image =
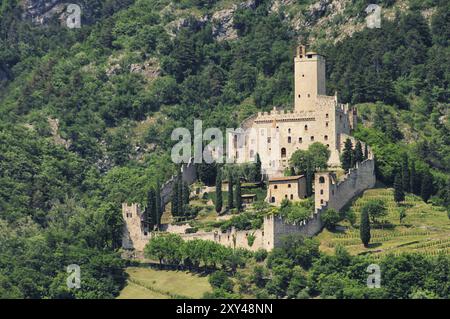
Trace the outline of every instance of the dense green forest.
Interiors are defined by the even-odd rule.
[[[257,111],[271,109],[274,105],[290,108],[292,103],[293,50],[299,41],[307,42],[309,35],[306,30],[296,31],[280,12],[271,12],[270,0],[256,0],[252,6],[238,8],[234,14],[233,27],[237,33],[237,39],[219,41],[214,35],[214,21],[198,17],[212,11],[221,1],[167,0],[131,0],[81,1],[83,12],[81,29],[66,29],[55,17],[41,27],[22,17],[22,8],[16,0],[3,0],[0,10],[0,297],[49,298],[110,298],[116,296],[124,283],[123,262],[119,254],[121,227],[120,204],[125,201],[145,203],[148,190],[174,173],[176,168],[170,161],[171,131],[176,127],[193,128],[193,119],[202,119],[204,127],[237,127],[242,120]],[[394,20],[382,20],[382,29],[365,29],[337,42],[320,40],[310,44],[327,56],[329,94],[338,91],[341,101],[359,105],[361,124],[355,135],[372,146],[376,154],[378,179],[390,186],[405,162],[409,172],[414,170],[419,184],[425,179],[429,182],[427,200],[449,208],[450,127],[448,117],[450,62],[449,36],[450,24],[450,4],[446,1],[411,1],[410,10],[398,11]],[[78,290],[66,290],[66,266],[73,263],[81,265],[84,286]],[[362,11],[369,1],[352,1],[353,11]],[[430,21],[425,20],[420,10],[433,9]],[[146,64],[151,72],[135,71]],[[381,5],[392,6],[394,1],[380,1]],[[421,186],[411,192],[421,193]],[[53,129],[57,118],[58,130]]]

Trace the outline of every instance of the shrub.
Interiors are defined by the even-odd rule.
[[[321,219],[324,225],[324,227],[328,229],[329,230],[333,230],[335,229],[337,224],[340,220],[340,216],[338,212],[336,210],[332,209],[327,209],[326,211],[321,214]]]
[[[268,252],[264,249],[260,248],[262,249],[258,249],[254,254],[254,257],[257,262],[263,262],[267,257],[268,256]]]
[[[220,270],[215,272],[209,276],[208,280],[211,285],[214,289],[222,289],[227,292],[232,292],[233,290],[233,284],[229,277],[224,271]]]

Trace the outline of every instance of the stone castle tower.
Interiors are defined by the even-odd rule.
[[[294,108],[296,112],[304,110],[305,111],[315,111],[317,97],[321,95],[326,96],[326,82],[325,75],[326,69],[324,57],[314,52],[306,52],[306,47],[302,45],[297,48],[296,55],[294,59],[295,98],[294,103]]]
[[[294,78],[295,93],[294,106],[292,111],[282,109],[275,107],[269,112],[260,112],[242,123],[241,129],[231,133],[230,140],[235,142],[229,144],[228,155],[235,163],[242,163],[254,161],[257,153],[261,158],[263,173],[271,177],[283,175],[283,171],[289,166],[289,159],[296,150],[306,150],[312,143],[319,142],[327,146],[331,154],[328,165],[333,166],[340,166],[340,153],[346,138],[356,126],[356,110],[338,102],[338,95],[326,96],[326,64],[325,57],[314,52],[308,52],[304,46],[300,45],[294,58],[295,71]]]

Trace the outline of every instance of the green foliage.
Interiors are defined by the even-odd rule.
[[[341,156],[341,165],[343,169],[347,171],[351,168],[352,168],[354,163],[353,150],[353,146],[351,140],[347,138],[344,145],[344,149]]]
[[[215,195],[216,193],[215,209],[217,213],[221,213],[223,205],[222,186],[222,173],[220,169],[218,172],[218,174],[216,180],[216,186],[215,191],[216,189]]]
[[[385,203],[380,199],[374,199],[367,201],[361,208],[361,212],[363,213],[367,213],[368,217],[372,220],[372,223],[377,223],[380,221],[377,219],[387,216],[388,213],[386,207]]]
[[[234,204],[233,187],[233,176],[231,171],[229,171],[228,174],[228,203],[227,208],[230,210],[234,208]]]
[[[267,257],[268,256],[268,252],[264,249],[260,248],[254,253],[254,257],[257,262],[261,262],[264,261]]]
[[[297,223],[302,221],[307,220],[312,216],[314,209],[314,204],[312,200],[308,199],[309,200],[305,200],[298,202],[291,202],[287,200],[283,200],[283,201],[279,209],[279,213],[287,222],[292,223]]]
[[[325,228],[327,228],[329,230],[333,230],[336,228],[337,224],[341,219],[341,218],[338,212],[333,209],[328,209],[321,213],[321,219]]]
[[[319,142],[315,142],[308,147],[308,150],[298,150],[293,153],[290,160],[290,164],[295,170],[296,174],[306,174],[308,170],[308,165],[310,165],[311,169],[315,171],[319,170],[323,170],[327,168],[327,163],[330,156],[330,150],[326,146]]]
[[[220,270],[219,270],[210,275],[208,279],[209,282],[214,289],[222,289],[226,291],[227,292],[232,292],[233,290],[233,284],[229,277],[224,271]]]
[[[395,178],[394,185],[394,199],[396,203],[399,203],[404,201],[405,199],[405,194],[403,190],[403,183],[402,178],[398,173]]]
[[[360,237],[362,242],[365,247],[368,247],[371,238],[370,229],[369,210],[367,209],[362,209],[361,212],[360,231]]]
[[[241,186],[241,182],[240,178],[237,178],[236,186],[235,201],[235,207],[236,207],[238,211],[242,211],[243,206],[242,205],[242,195]]]

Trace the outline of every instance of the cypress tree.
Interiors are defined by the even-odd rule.
[[[183,190],[183,185],[182,176],[183,175],[179,174],[177,179],[178,179],[177,187],[178,187],[177,195],[178,193],[177,200],[178,201],[177,206],[178,209],[177,214],[178,216],[182,216],[184,213],[184,209]]]
[[[262,179],[262,165],[261,160],[258,152],[256,155],[255,173],[255,182],[260,183]]]
[[[314,172],[313,167],[311,161],[309,161],[307,162],[306,175],[306,193],[309,198],[312,194],[312,189]]]
[[[155,223],[158,229],[160,228],[161,220],[162,207],[161,206],[162,202],[161,201],[161,186],[158,179],[156,186],[155,202],[156,210],[156,218]]]
[[[431,196],[433,192],[433,181],[430,172],[424,172],[422,175],[421,192],[421,196],[424,201],[427,202]]]
[[[368,150],[368,146],[366,142],[365,144],[364,153],[364,158],[365,160],[368,159],[369,154]]]
[[[364,159],[364,155],[362,149],[362,145],[360,141],[359,140],[356,144],[354,151],[354,158],[353,162],[355,163],[359,163],[363,161]]]
[[[403,184],[402,179],[400,174],[396,174],[394,182],[394,199],[396,203],[403,202],[405,199],[405,194],[403,190]]]
[[[150,231],[154,228],[156,220],[156,207],[155,196],[155,192],[153,188],[150,188],[147,194],[147,205],[146,210],[147,220],[147,224]]]
[[[409,172],[408,157],[406,153],[404,153],[402,157],[402,182],[403,190],[406,192],[410,192],[410,181]]]
[[[189,205],[190,199],[190,190],[189,186],[187,182],[183,182],[183,204],[185,205]]]
[[[415,163],[413,160],[411,163],[410,176],[409,174],[410,182],[410,191],[415,194],[418,194],[418,183],[416,174]]]
[[[179,182],[178,175],[174,180],[172,188],[172,192],[171,203],[172,201],[171,210],[172,216],[174,217],[178,216],[179,210],[178,206],[179,202]]]
[[[352,154],[353,152],[352,143],[350,139],[348,137],[346,141],[345,140],[344,150],[343,150],[341,162],[342,162],[342,168],[347,171],[352,167],[353,162],[352,158],[353,158]]]
[[[234,204],[233,189],[233,179],[232,174],[230,169],[228,172],[228,209],[230,209],[234,208]]]
[[[367,210],[363,209],[361,213],[360,233],[360,238],[365,247],[368,247],[371,238],[370,229],[370,225],[369,214]]]
[[[216,196],[215,209],[217,213],[220,213],[222,210],[223,203],[222,192],[222,173],[220,169],[218,170],[218,174],[216,178]]]
[[[242,200],[241,187],[241,183],[240,178],[238,178],[236,183],[236,187],[235,202],[236,203],[235,206],[238,210],[239,211],[243,210],[242,209]]]

